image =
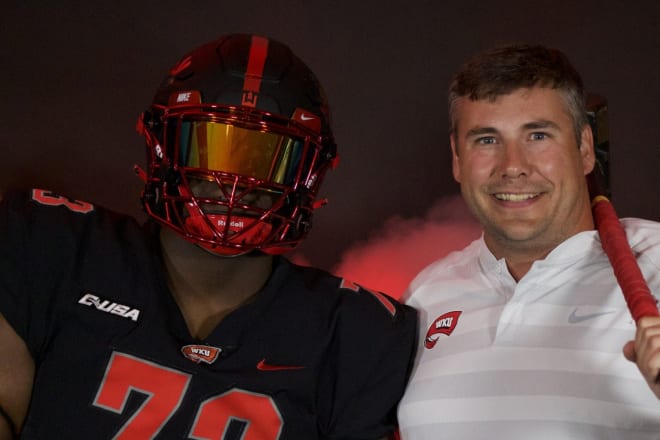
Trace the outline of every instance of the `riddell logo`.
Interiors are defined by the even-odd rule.
[[[443,334],[449,336],[457,326],[459,317],[463,311],[451,311],[436,318],[429,328],[424,341],[425,348],[432,349],[435,345],[440,335]]]
[[[241,220],[235,221],[237,220],[233,220],[229,223],[230,228],[242,228],[245,226],[243,221]],[[227,226],[226,225],[226,220],[222,218],[221,218],[217,220],[217,225],[221,227]]]
[[[204,345],[186,345],[181,348],[182,355],[188,359],[196,363],[204,362],[205,363],[210,364],[214,363],[217,359],[221,351],[220,348]]]

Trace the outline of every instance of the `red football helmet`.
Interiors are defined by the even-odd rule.
[[[238,255],[257,250],[272,254],[285,252],[300,243],[310,229],[313,210],[325,203],[316,199],[325,172],[337,162],[336,148],[331,131],[329,111],[324,93],[313,72],[282,43],[254,35],[235,34],[226,36],[193,50],[175,65],[157,92],[150,108],[142,114],[138,122],[138,131],[146,137],[147,171],[138,170],[146,184],[142,199],[147,214],[161,224],[174,230],[186,239],[220,255]]]

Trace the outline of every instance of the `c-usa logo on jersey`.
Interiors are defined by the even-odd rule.
[[[130,319],[137,322],[140,314],[140,310],[129,306],[112,302],[108,300],[102,299],[88,291],[86,291],[83,296],[79,299],[78,303],[87,306],[93,307],[102,312],[113,314]]]

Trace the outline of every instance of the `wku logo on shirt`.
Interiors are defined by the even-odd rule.
[[[455,329],[462,311],[450,311],[436,318],[430,326],[424,340],[424,345],[426,349],[432,349],[436,343],[441,334],[449,336]]]

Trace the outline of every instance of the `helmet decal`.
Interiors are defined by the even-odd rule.
[[[172,76],[176,76],[181,72],[187,68],[190,67],[191,63],[192,57],[189,56],[182,59],[175,65],[170,70],[170,75]]]
[[[252,36],[246,73],[243,85],[243,90],[242,105],[250,107],[255,107],[259,92],[266,58],[268,51],[268,39],[257,36]]]
[[[172,93],[169,99],[169,105],[172,106],[176,105],[193,104],[201,104],[202,102],[201,96],[199,91],[192,90],[188,91],[181,91]]]

